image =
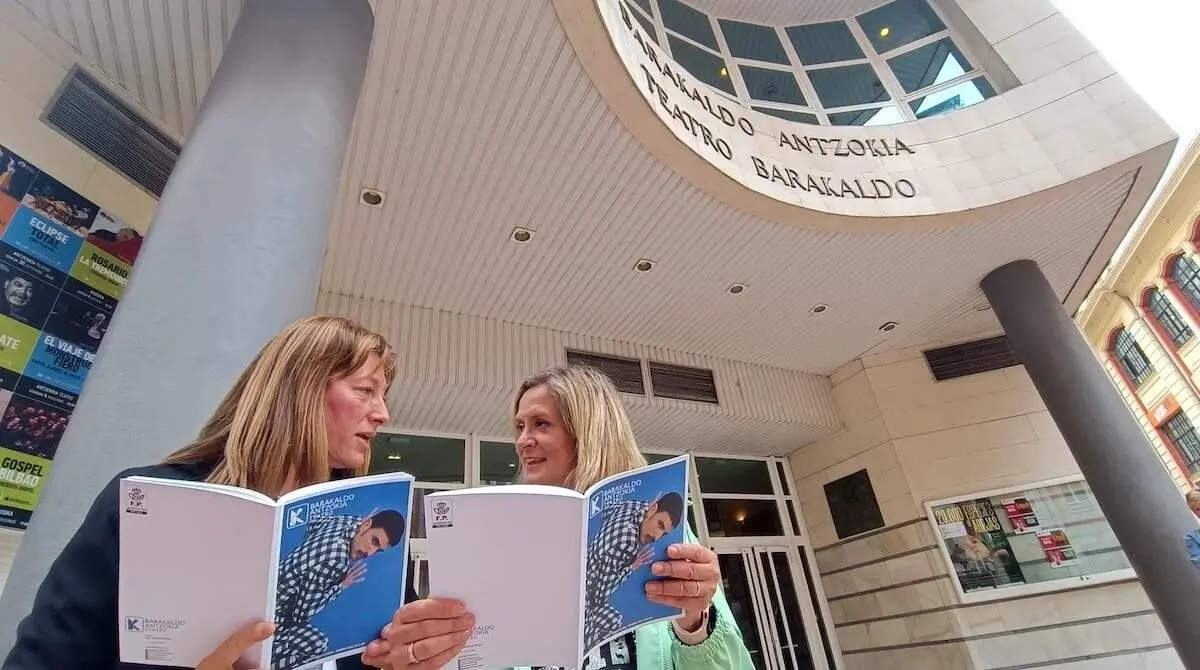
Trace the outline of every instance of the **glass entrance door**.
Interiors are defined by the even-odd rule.
[[[756,670],[775,670],[775,663],[767,661],[763,643],[765,637],[762,625],[764,614],[760,609],[762,600],[757,591],[757,578],[753,565],[747,562],[743,551],[733,553],[718,553],[718,559],[722,580],[723,591],[731,611],[753,660]]]
[[[829,670],[823,653],[814,653],[808,640],[820,640],[815,617],[810,603],[802,595],[800,580],[796,580],[798,557],[793,547],[746,547],[718,555],[725,594],[757,670]]]

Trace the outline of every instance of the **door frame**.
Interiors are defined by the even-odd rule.
[[[776,631],[768,607],[768,602],[762,590],[764,585],[759,573],[757,562],[750,549],[732,548],[724,550],[713,549],[719,556],[724,555],[736,557],[741,560],[743,573],[747,580],[747,588],[751,598],[750,606],[764,661],[765,670],[784,670],[778,652],[780,647],[776,639]]]
[[[837,670],[829,667],[823,643],[820,625],[807,586],[807,578],[799,559],[799,553],[803,548],[763,538],[713,538],[713,551],[720,555],[736,555],[742,557],[744,572],[750,580],[749,589],[759,637],[764,647],[763,653],[767,670],[785,670],[783,653],[792,653],[792,667],[797,667],[794,651],[796,631],[787,630],[785,618],[784,627],[793,637],[789,650],[785,652],[785,640],[780,640],[776,606],[781,612],[783,592],[773,560],[767,559],[772,571],[773,593],[763,573],[762,557],[780,553],[784,554],[786,567],[791,571],[794,597],[800,608],[802,630],[814,670]]]

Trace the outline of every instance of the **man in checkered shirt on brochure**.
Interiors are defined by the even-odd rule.
[[[623,626],[621,613],[610,605],[610,598],[619,586],[631,573],[654,560],[651,544],[673,530],[680,522],[684,508],[683,498],[677,493],[670,491],[653,502],[631,501],[612,503],[603,509],[604,521],[588,549],[585,601],[585,647],[590,649]]]
[[[405,532],[404,516],[394,510],[383,510],[363,518],[352,516],[332,516],[311,521],[304,541],[279,565],[276,608],[276,632],[273,643],[272,670],[291,670],[325,653],[328,647],[328,637],[310,623],[310,619],[344,591],[364,579],[366,568],[363,559],[397,545]]]

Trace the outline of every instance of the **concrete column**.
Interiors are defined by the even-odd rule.
[[[26,615],[49,565],[77,527],[95,495],[113,475],[127,467],[152,463],[191,440],[239,373],[262,345],[291,321],[313,313],[329,224],[367,61],[375,21],[368,0],[247,0],[161,202],[124,294],[65,435],[0,600],[0,658],[7,656],[18,621]]]
[[[1185,535],[1198,527],[1195,518],[1081,333],[1067,314],[1049,282],[1034,261],[1022,260],[1000,267],[983,279],[981,286],[1007,334],[1013,353],[1024,365],[1065,440],[1158,613],[1186,668],[1200,668],[1200,635],[1196,635],[1196,603],[1200,601],[1200,570],[1190,564],[1184,542]]]

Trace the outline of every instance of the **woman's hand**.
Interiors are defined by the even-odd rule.
[[[240,657],[252,646],[267,639],[274,632],[275,628],[273,624],[260,621],[248,625],[235,632],[225,640],[211,653],[196,666],[196,670],[241,670],[246,667],[238,664]]]
[[[668,561],[655,563],[651,571],[658,579],[648,581],[645,588],[648,599],[659,604],[682,609],[685,615],[680,624],[685,630],[694,630],[699,624],[704,613],[708,610],[721,579],[716,554],[706,547],[695,544],[673,544],[668,549]]]
[[[475,620],[462,603],[453,599],[429,598],[406,604],[397,611],[392,622],[383,629],[380,639],[369,644],[362,657],[364,664],[388,670],[440,670],[463,650],[475,625]]]

